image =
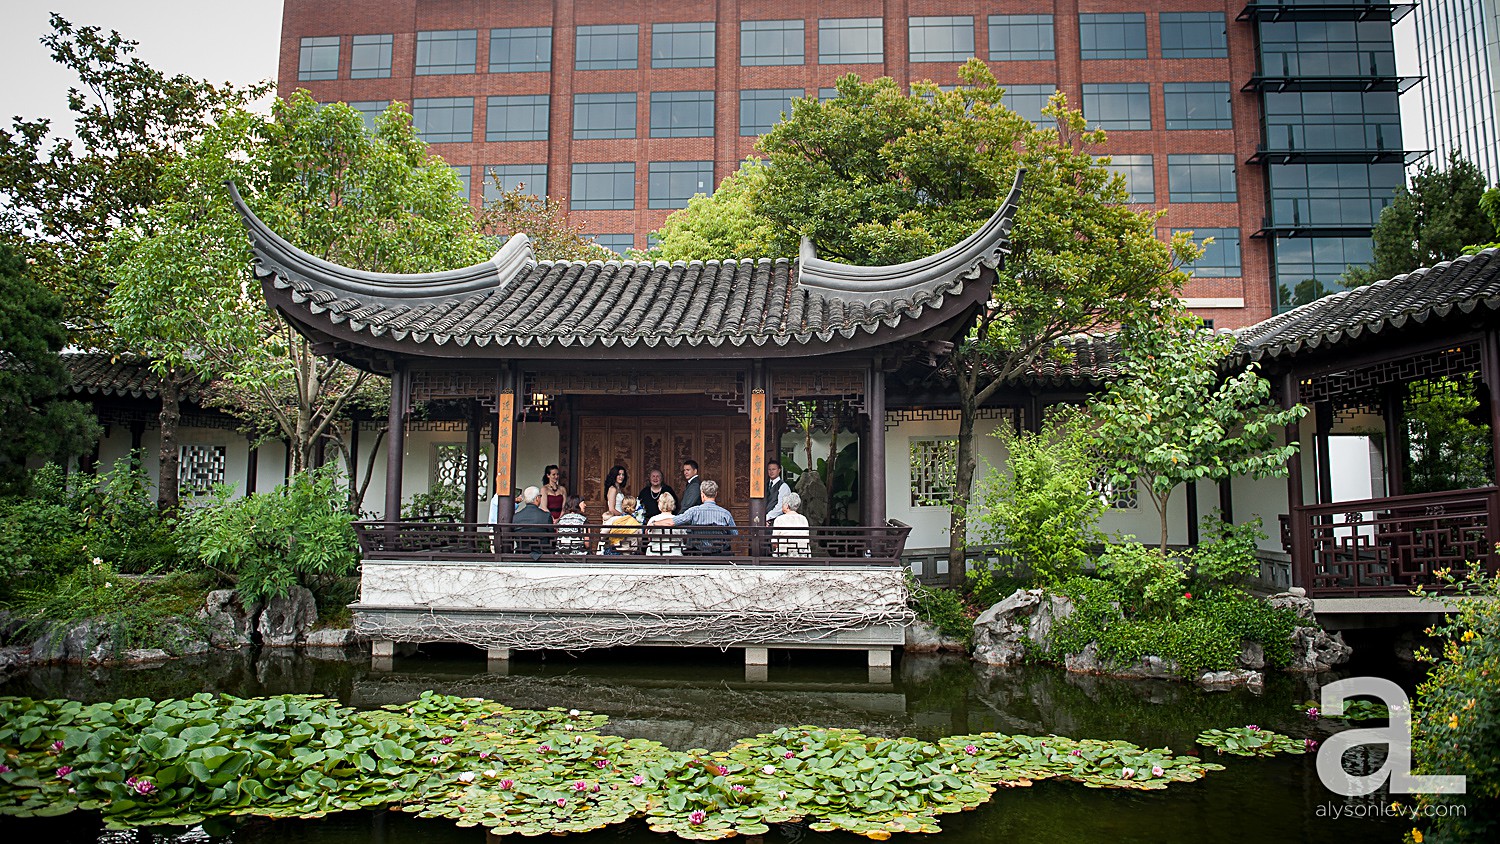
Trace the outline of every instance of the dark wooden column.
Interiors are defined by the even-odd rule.
[[[1311,565],[1304,528],[1300,521],[1298,509],[1303,506],[1303,486],[1301,448],[1288,458],[1288,512],[1290,535],[1292,584],[1306,588],[1310,586],[1311,576]],[[1298,393],[1298,382],[1294,371],[1288,371],[1282,377],[1282,407],[1289,408],[1297,403]],[[1300,443],[1299,421],[1294,421],[1285,427],[1285,441],[1288,445]]]
[[[886,474],[885,423],[886,409],[885,376],[882,359],[877,356],[871,367],[866,403],[869,425],[869,437],[868,496],[862,509],[866,516],[864,520],[867,525],[880,526],[886,524]]]
[[[768,447],[769,431],[767,377],[763,362],[752,363],[746,407],[750,429],[749,508],[750,521],[752,525],[764,525],[768,506],[766,498],[768,489],[766,470],[767,461],[776,457],[776,452]]]
[[[351,490],[357,490],[359,474],[360,420],[351,418],[350,423],[349,452],[350,458],[348,470],[349,478],[349,486]]]
[[[510,524],[515,512],[512,496],[517,439],[516,435],[517,397],[520,381],[518,370],[513,365],[504,370],[497,402],[496,447],[494,461],[495,470],[493,488],[499,497],[496,509],[496,524]]]
[[[249,449],[247,459],[247,475],[245,487],[246,494],[254,494],[257,490],[257,484],[259,453],[259,446],[255,444],[252,437],[249,441]],[[354,483],[351,478],[350,488],[354,488]]]
[[[1221,520],[1230,524],[1234,523],[1233,510],[1232,479],[1227,477],[1218,482],[1219,506],[1221,513]]]
[[[1187,484],[1186,495],[1187,542],[1190,547],[1197,547],[1200,543],[1198,488],[1196,481],[1189,481]]]
[[[1316,431],[1315,437],[1316,447],[1316,461],[1318,492],[1318,503],[1325,504],[1332,503],[1331,454],[1331,430],[1333,423],[1333,411],[1331,402],[1323,401],[1316,404],[1314,408]]]
[[[480,439],[482,431],[483,420],[479,403],[471,400],[469,411],[466,434],[464,488],[464,502],[463,521],[467,524],[473,524],[478,521],[479,501],[479,467]]]
[[[402,497],[402,476],[404,460],[405,432],[404,424],[407,398],[408,376],[403,364],[396,364],[391,377],[391,397],[389,410],[387,446],[388,447],[386,488],[384,517],[386,521],[399,521]]]
[[[1492,442],[1492,471],[1492,481],[1500,485],[1500,332],[1492,329],[1486,331],[1483,343],[1483,376],[1487,390]]]
[[[1391,496],[1404,495],[1405,476],[1407,457],[1407,444],[1402,385],[1398,383],[1385,385],[1382,394],[1382,417],[1385,429],[1384,455],[1386,466],[1386,495]]]

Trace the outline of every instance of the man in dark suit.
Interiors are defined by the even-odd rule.
[[[555,530],[550,514],[540,506],[542,494],[538,487],[532,486],[526,488],[523,492],[524,505],[515,513],[512,519],[516,536],[516,553],[529,554],[536,559],[542,554],[554,553]],[[536,538],[522,536],[526,534],[537,534]]]
[[[683,492],[679,500],[676,513],[680,514],[684,513],[689,509],[703,503],[701,492],[701,481],[698,463],[691,459],[685,459],[682,464],[682,471],[685,482]]]

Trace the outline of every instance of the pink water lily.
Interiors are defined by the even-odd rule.
[[[745,792],[745,786],[740,784],[736,784],[732,786],[732,790],[736,792]]]
[[[707,817],[706,812],[700,810],[696,810],[689,814],[689,822],[694,825],[700,825],[706,822]]]
[[[491,754],[489,751],[480,751],[478,754],[478,758],[484,760],[489,758]]]
[[[582,792],[588,790],[588,785],[583,781],[576,781],[573,785],[574,790],[578,792]]]
[[[57,778],[63,778],[74,771],[73,767],[64,765],[57,768],[55,773]]]
[[[452,737],[446,737],[446,736],[440,739],[440,743],[444,745],[452,745],[453,741]]]
[[[783,758],[790,759],[794,757],[794,752],[789,750],[783,754]]]
[[[730,774],[730,769],[726,766],[720,765],[715,767],[719,775],[724,776]]]
[[[1246,726],[1246,729],[1256,732],[1262,731],[1259,725],[1251,724]]]
[[[595,762],[596,767],[602,769],[608,767],[608,761],[604,759],[600,759]]]
[[[567,802],[565,798],[558,798],[554,801],[558,807],[565,807]]]
[[[1135,775],[1135,771],[1131,768],[1124,768],[1122,772],[1122,779],[1132,779]]]
[[[1160,765],[1152,767],[1152,775],[1156,777],[1160,777],[1164,776],[1164,770]]]
[[[157,790],[155,785],[149,780],[145,779],[139,779],[134,783],[133,787],[136,793],[143,796],[149,795],[153,793]]]
[[[552,752],[552,747],[547,744],[543,744],[538,748],[538,752],[545,753]]]
[[[645,779],[643,775],[638,774],[631,778],[630,782],[632,785],[639,786],[644,784]]]
[[[12,769],[8,765],[0,764],[0,774],[9,773]]]
[[[1310,752],[1316,749],[1320,743],[1315,740],[1308,737],[1304,742],[1305,751]]]
[[[437,755],[434,755],[429,758],[429,762],[434,765],[440,764],[441,757]]]
[[[1074,757],[1081,757],[1081,750],[1076,748],[1071,751],[1070,755]]]
[[[966,754],[971,756],[976,755],[978,751],[977,747],[971,744],[964,747],[964,751]]]
[[[498,784],[500,789],[504,790],[508,790],[514,787],[515,782],[511,779],[501,779]]]
[[[1311,720],[1317,720],[1320,716],[1320,710],[1316,707],[1311,707],[1306,710],[1307,717]]]
[[[63,751],[64,746],[64,742],[61,740],[55,740],[51,745],[51,749],[54,753]]]

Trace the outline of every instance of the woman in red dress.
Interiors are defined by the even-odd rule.
[[[566,488],[560,484],[560,468],[555,464],[546,466],[542,482],[542,488],[545,500],[545,508],[550,514],[554,523],[561,518],[567,498]]]

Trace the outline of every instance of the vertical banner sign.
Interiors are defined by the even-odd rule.
[[[767,458],[766,451],[766,394],[762,388],[751,391],[749,412],[750,418],[751,451],[750,460],[750,496],[754,499],[764,498],[766,494],[766,480],[765,467]]]
[[[495,456],[495,479],[494,490],[499,495],[502,507],[512,494],[512,465],[515,413],[515,394],[507,390],[498,396],[497,421],[497,452]]]

